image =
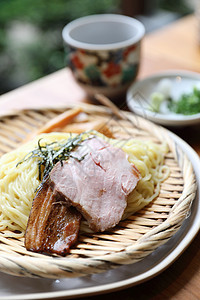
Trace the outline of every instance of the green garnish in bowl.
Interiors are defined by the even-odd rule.
[[[195,114],[200,113],[200,90],[195,87],[194,87],[192,92],[190,93],[181,95],[177,102],[172,99],[169,100],[168,106],[169,110],[175,113],[180,114],[187,115],[191,115]]]
[[[164,95],[160,92],[155,92],[151,94],[150,99],[151,100],[149,110],[153,111],[154,112],[159,112],[160,110],[161,103],[165,100],[165,99]]]

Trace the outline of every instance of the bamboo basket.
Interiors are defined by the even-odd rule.
[[[104,272],[110,269],[116,268],[122,265],[135,263],[141,260],[167,241],[178,231],[189,212],[192,201],[195,197],[196,189],[195,175],[191,163],[185,154],[173,140],[167,130],[139,117],[127,112],[122,111],[125,120],[120,120],[114,117],[108,108],[101,106],[96,106],[85,104],[81,104],[83,110],[90,116],[94,118],[103,120],[108,127],[114,132],[116,137],[126,139],[130,137],[134,137],[142,139],[149,139],[158,143],[164,140],[168,143],[170,149],[165,158],[165,164],[169,166],[171,171],[170,176],[166,181],[162,183],[159,196],[147,206],[141,210],[120,223],[114,228],[108,232],[91,234],[81,234],[77,245],[71,249],[69,254],[65,257],[53,256],[30,252],[25,249],[23,238],[18,239],[5,237],[4,232],[0,232],[0,271],[18,276],[37,277],[50,278],[75,277]],[[0,155],[12,150],[17,147],[26,140],[27,136],[41,126],[61,112],[61,110],[45,110],[35,111],[31,110],[19,112],[14,116],[8,116],[1,119],[0,124]],[[68,109],[72,107],[69,105]]]

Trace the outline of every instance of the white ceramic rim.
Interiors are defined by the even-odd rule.
[[[163,77],[172,76],[182,76],[190,78],[188,79],[200,80],[200,74],[196,72],[183,70],[165,70],[167,71],[160,72],[153,75],[145,78],[136,82],[131,85],[127,92],[126,102],[130,110],[147,119],[162,125],[171,126],[179,126],[194,125],[200,123],[200,113],[198,113],[193,115],[169,114],[171,115],[165,114],[155,113],[149,110],[145,109],[145,115],[140,111],[142,110],[134,109],[134,104],[135,102],[133,96],[133,92],[136,90],[139,85],[144,84],[148,81],[152,79],[157,79],[155,78],[162,79]]]
[[[197,154],[188,144],[172,132],[168,131],[171,137],[188,156],[192,163],[196,175],[198,187],[197,195],[195,199],[196,203],[196,209],[193,211],[194,217],[192,224],[189,225],[188,231],[179,241],[176,247],[170,251],[162,261],[158,261],[153,268],[139,275],[134,276],[127,279],[116,282],[101,285],[97,286],[87,287],[75,289],[50,292],[33,293],[25,294],[20,294],[8,296],[0,296],[0,300],[19,300],[52,299],[64,299],[62,298],[69,299],[90,296],[95,295],[99,295],[113,291],[115,291],[130,287],[143,282],[154,277],[159,274],[167,268],[183,253],[193,240],[199,231],[200,227],[200,173],[199,175],[200,161],[199,157]],[[130,264],[130,268],[134,267]]]
[[[65,43],[76,48],[88,50],[112,50],[124,48],[135,44],[140,41],[143,37],[145,33],[145,29],[143,24],[139,21],[131,17],[125,16],[126,15],[114,14],[97,14],[95,15],[91,15],[79,18],[69,23],[63,28],[62,35],[63,39]],[[137,33],[131,38],[124,41],[115,43],[107,44],[94,44],[81,42],[76,40],[72,38],[70,34],[71,30],[72,30],[79,26],[91,23],[100,22],[98,21],[103,21],[118,22],[122,24],[127,24],[137,29]]]

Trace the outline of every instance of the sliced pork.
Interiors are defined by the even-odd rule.
[[[50,181],[54,191],[66,199],[66,203],[70,206],[76,207],[87,221],[92,230],[97,231],[104,231],[118,224],[121,219],[127,204],[127,195],[134,190],[140,178],[140,174],[136,167],[129,163],[127,159],[127,155],[120,149],[114,147],[97,137],[94,137],[83,142],[73,153],[74,158],[70,158],[67,162],[57,163],[50,173]]]
[[[25,245],[26,249],[36,252],[55,253],[60,255],[64,255],[68,253],[70,247],[77,242],[80,225],[81,218],[81,214],[73,207],[68,207],[64,198],[57,194],[53,192],[48,180],[43,183],[41,188],[36,195],[33,201],[31,212],[29,218],[25,236]]]

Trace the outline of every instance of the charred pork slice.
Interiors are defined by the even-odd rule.
[[[33,201],[31,212],[29,218],[25,236],[25,245],[26,249],[36,252],[45,253],[55,253],[60,255],[64,255],[68,252],[70,247],[77,241],[80,225],[81,218],[81,214],[73,207],[67,207],[65,199],[59,195],[53,192],[48,180],[43,183],[41,188],[36,195]]]
[[[87,221],[92,230],[97,231],[104,231],[118,224],[121,219],[127,204],[127,195],[134,190],[140,178],[140,174],[136,167],[129,163],[127,159],[127,155],[121,150],[110,145],[100,138],[95,137],[89,140],[85,140],[77,150],[73,152],[73,156],[83,160],[79,161],[73,158],[71,158],[62,164],[58,163],[56,165],[50,173],[50,181],[55,191],[65,198],[69,205],[76,207]]]

